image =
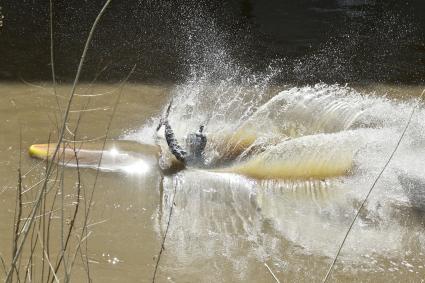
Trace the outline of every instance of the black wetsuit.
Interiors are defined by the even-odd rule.
[[[183,149],[178,143],[176,139],[173,131],[167,120],[163,123],[165,127],[165,137],[169,148],[172,154],[180,161],[185,164],[190,165],[198,165],[196,166],[204,165],[204,150],[206,146],[207,142],[206,136],[202,133],[203,127],[202,125],[198,133],[188,135],[186,142],[188,146],[189,152]]]

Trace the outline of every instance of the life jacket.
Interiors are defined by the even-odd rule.
[[[188,135],[186,139],[186,143],[187,157],[186,155],[187,162],[191,163],[195,165],[199,165],[204,163],[204,150],[206,146],[207,142],[207,138],[206,137],[203,133],[199,132],[197,133],[193,133]]]

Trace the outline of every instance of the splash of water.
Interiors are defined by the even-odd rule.
[[[337,171],[341,168],[351,168],[345,176],[322,180],[287,181],[271,180],[257,181],[231,175],[227,176],[195,170],[181,176],[180,206],[184,208],[176,226],[183,226],[203,239],[209,238],[202,232],[206,229],[218,237],[231,256],[235,251],[228,238],[237,233],[245,240],[250,239],[259,245],[254,251],[255,257],[278,259],[282,254],[263,244],[265,238],[257,221],[272,221],[276,233],[281,234],[273,240],[285,245],[293,246],[289,249],[296,253],[330,256],[334,254],[336,237],[348,224],[361,199],[393,148],[405,123],[414,101],[400,101],[372,94],[362,93],[351,88],[335,85],[319,85],[287,89],[255,105],[253,114],[235,124],[229,119],[211,119],[209,124],[215,126],[222,146],[209,147],[209,154],[222,150],[222,155],[231,148],[223,145],[234,137],[245,137],[249,146],[234,160],[237,167],[261,178],[275,170],[286,177],[315,176],[314,170]],[[397,258],[399,250],[412,250],[411,244],[424,242],[422,237],[415,237],[409,242],[402,241],[407,233],[421,233],[417,225],[406,224],[406,213],[395,213],[411,209],[412,204],[405,192],[406,185],[421,179],[420,171],[424,164],[425,151],[421,150],[425,131],[422,121],[425,117],[425,112],[421,107],[415,116],[400,150],[377,188],[361,218],[354,234],[355,242],[344,251],[343,261],[363,262],[368,254],[368,260],[377,261],[384,266],[386,258]],[[183,121],[190,121],[192,116],[173,108],[173,122],[180,125],[181,134],[191,129]],[[211,207],[216,201],[226,203],[231,202],[227,216]],[[234,217],[232,229],[221,227],[220,221]],[[422,194],[422,187],[407,186],[409,190]],[[186,94],[185,99],[196,105],[199,100]],[[175,240],[185,246],[185,235],[180,235]],[[218,247],[207,241],[209,252],[213,252]],[[242,114],[250,106],[239,105]],[[397,176],[401,175],[405,176],[402,183]],[[184,214],[196,215],[196,220]],[[235,210],[239,211],[237,216],[231,216]],[[227,128],[232,128],[233,132],[229,134]],[[198,214],[198,210],[210,213]],[[181,250],[177,248],[174,252],[178,254]],[[300,223],[310,223],[300,227]],[[189,259],[182,255],[182,259]]]
[[[193,66],[189,79],[171,92],[174,102],[168,119],[182,145],[187,134],[196,131],[200,124],[205,125],[209,141],[206,151],[209,166],[231,165],[231,171],[265,180],[258,180],[197,170],[189,170],[178,175],[179,182],[176,214],[170,237],[175,262],[168,265],[192,265],[205,259],[205,254],[223,259],[236,268],[237,262],[243,258],[253,258],[262,262],[269,258],[285,267],[285,261],[308,263],[312,254],[319,263],[326,256],[334,255],[336,248],[335,242],[342,237],[367,189],[394,147],[413,105],[413,100],[396,100],[370,93],[362,92],[346,86],[321,84],[301,87],[272,86],[273,77],[281,71],[273,68],[262,74],[255,74],[237,64],[229,55],[213,24],[212,33],[216,40],[208,43],[197,58],[200,63]],[[342,255],[343,260],[355,263],[364,262],[366,257],[384,269],[387,259],[400,257],[400,250],[411,251],[419,245],[422,253],[424,240],[422,225],[407,223],[410,213],[396,213],[400,211],[411,211],[412,205],[404,189],[424,195],[423,188],[406,184],[422,184],[421,170],[424,166],[425,110],[421,107],[412,121],[411,126],[402,145],[369,202],[353,234],[354,239]],[[124,138],[145,142],[158,141],[154,129],[160,117],[155,117],[137,132]],[[242,257],[234,256],[241,251],[234,243],[245,243],[253,247]],[[166,178],[163,199],[170,199],[173,181]],[[158,218],[158,234],[164,223]],[[166,151],[161,132],[159,142]],[[185,231],[181,231],[174,227],[185,227]],[[410,241],[402,241],[410,234]],[[247,269],[242,274],[250,274]]]

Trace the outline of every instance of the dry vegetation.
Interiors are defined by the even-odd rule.
[[[52,0],[50,4],[51,51],[51,58],[53,89],[60,115],[55,115],[57,130],[57,136],[48,138],[57,144],[54,150],[52,161],[41,161],[31,168],[24,171],[21,161],[19,165],[16,193],[16,201],[14,222],[12,251],[10,260],[6,260],[0,256],[0,273],[5,282],[69,282],[77,263],[83,269],[88,281],[92,281],[90,270],[87,241],[91,234],[90,228],[95,224],[90,222],[90,217],[98,174],[98,169],[93,181],[83,183],[78,161],[78,148],[74,148],[76,163],[75,171],[66,170],[60,165],[64,160],[64,153],[60,150],[78,139],[78,129],[84,111],[80,111],[72,123],[69,116],[84,63],[95,30],[101,18],[111,1],[107,0],[93,24],[89,33],[72,87],[66,105],[62,108],[56,92],[56,82],[54,64],[52,21],[53,17]],[[113,116],[120,98],[123,85],[134,70],[134,67],[118,88],[116,100],[111,112],[105,134],[102,139],[105,146]],[[76,181],[72,186],[65,186],[65,180],[71,179]],[[39,174],[35,183],[32,178],[25,178],[35,173]],[[86,106],[93,97],[89,96]]]

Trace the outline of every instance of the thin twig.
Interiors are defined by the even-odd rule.
[[[81,186],[81,177],[77,152],[74,147],[74,154],[76,161],[77,167],[77,196],[76,198],[77,200],[75,208],[74,213],[70,221],[68,233],[67,233],[65,242],[64,243],[61,254],[54,270],[56,274],[63,260],[64,261],[65,275],[65,283],[69,280],[67,272],[67,268],[65,264],[65,257],[64,259],[65,254],[72,232],[79,209],[80,200]]]
[[[69,113],[75,113],[79,114],[81,112],[86,112],[101,111],[105,111],[110,110],[112,109],[108,106],[104,106],[106,107],[100,107],[88,109],[72,110],[69,111]]]
[[[20,227],[22,212],[22,182],[21,171],[19,167],[18,172],[18,177],[17,196],[17,210],[18,212],[16,217],[14,243],[13,255],[15,255],[17,250],[17,244],[19,240],[20,231]]]
[[[102,224],[108,221],[108,219],[107,219],[100,221],[86,225],[86,228],[101,224]],[[80,229],[82,229],[81,227]]]
[[[61,231],[60,235],[61,241],[61,257],[62,259],[64,253],[65,253],[64,232],[64,194],[65,194],[64,190],[64,186],[65,176],[64,178],[65,170],[63,166],[61,169],[61,178],[60,187],[61,201],[60,212],[61,210],[60,217],[60,229]],[[66,144],[64,141],[63,146],[63,150],[62,148],[63,156],[62,163],[66,162],[65,161],[65,154]],[[55,273],[57,273],[58,269],[55,269]],[[66,276],[66,269],[65,271],[65,278]],[[52,281],[53,283],[53,279],[52,277]],[[63,264],[66,265],[66,263]]]
[[[22,178],[24,178],[31,172],[35,169],[42,164],[44,164],[44,160],[41,160],[39,161],[33,166],[23,174],[22,173]]]
[[[46,221],[45,217],[42,217],[41,223],[42,227],[42,239],[41,243],[42,249],[42,253],[45,254],[46,252],[45,246],[46,234]],[[41,282],[44,282],[45,264],[44,256],[43,254],[41,261],[42,259],[41,276]],[[46,206],[47,194],[45,191],[42,202],[42,214],[45,214],[46,212]],[[50,133],[49,136],[49,142],[48,144],[50,144]],[[49,152],[49,145],[48,146],[48,151],[46,152]],[[46,158],[47,160],[47,165],[48,163],[48,158]],[[39,236],[39,232],[38,230],[38,234]],[[47,261],[49,261],[48,259],[47,257]],[[49,217],[50,219],[50,214]],[[40,226],[39,229],[40,231]]]
[[[20,230],[21,223],[22,209],[22,173],[21,175],[22,158],[21,154],[22,148],[22,132],[20,128],[19,157],[18,179],[17,190],[17,203],[15,208],[15,212],[14,221],[15,226],[13,238],[12,253],[12,257],[16,256],[18,244],[20,236],[19,230]],[[19,282],[19,273],[17,269],[16,268],[16,262],[12,262],[11,268],[12,270],[16,270],[17,275],[17,279]],[[13,273],[12,271],[12,275],[13,277]],[[12,281],[12,276],[11,279]]]
[[[3,258],[0,253],[0,261],[3,268],[3,269],[5,276],[7,273],[7,271],[5,263]]]
[[[75,249],[76,251],[80,251],[81,255],[82,253],[81,248],[81,244],[89,238],[89,237],[92,233],[92,231],[89,231],[86,236],[85,236],[80,240],[79,240]],[[76,258],[77,252],[75,252],[73,257],[71,261],[70,267],[70,271],[71,271],[74,264]],[[88,272],[88,269],[87,270]]]
[[[53,213],[58,211],[62,209],[60,208],[59,208],[55,210],[51,210],[43,214],[37,215],[33,218],[37,219],[41,218],[45,216],[52,215]],[[24,221],[30,219],[28,218],[22,218],[21,221],[24,220]],[[70,206],[71,206],[71,204],[67,205]]]
[[[23,195],[30,191],[34,188],[38,186],[40,184],[44,182],[45,182],[46,179],[44,178],[40,180],[34,184],[30,187],[23,191],[21,191],[21,195]],[[50,179],[49,181],[48,179],[49,182],[54,181]]]
[[[273,277],[277,283],[280,283],[279,279],[277,278],[271,269],[267,264],[268,263],[264,263],[264,264]]]
[[[51,213],[48,218],[46,233],[45,246],[46,254],[49,259],[50,257],[50,230],[52,217]],[[58,192],[59,188],[58,188],[54,194],[50,209],[49,212],[54,212],[54,209]],[[56,175],[54,179],[55,181],[53,185],[52,186],[52,190],[56,185],[56,183],[60,177],[59,176],[59,172],[60,171],[56,170]],[[49,280],[50,276],[50,269],[48,269],[48,272],[46,282]],[[51,151],[50,150],[50,134],[49,136],[49,140],[47,152]],[[46,158],[46,168],[48,168],[49,164],[49,160],[50,159]],[[50,192],[50,190],[45,192],[45,195]],[[53,159],[51,162],[54,163]]]
[[[86,143],[95,141],[104,140],[106,136],[104,135],[102,136],[96,137],[91,139],[77,140],[72,140],[64,139],[64,141],[69,142],[82,143]]]
[[[42,240],[41,247],[42,245],[41,270],[41,282],[44,282],[44,258],[43,251],[46,252],[46,247],[45,249],[46,243],[46,217],[45,219],[44,215],[46,212],[46,205],[47,193],[48,192],[44,191],[42,203],[42,211],[43,217],[41,221],[43,228]],[[45,154],[48,154],[50,149],[50,143],[51,133],[49,133],[49,136],[47,146],[47,153]],[[48,167],[49,163],[49,158],[46,157],[46,168]],[[40,233],[38,230],[38,235],[39,237]],[[50,218],[51,217],[49,213],[49,220]],[[53,183],[56,183],[56,179],[55,177],[55,182]],[[48,211],[52,213],[52,210]],[[25,276],[25,281],[26,279],[26,274]],[[39,229],[40,231],[40,227],[39,225]]]
[[[53,275],[56,282],[59,282],[59,280],[56,273],[53,269],[53,267],[50,260],[48,255],[47,254],[44,246],[42,242],[40,242],[41,247],[43,252],[43,256],[47,261],[51,271],[53,272]],[[38,237],[39,235],[38,239],[40,239],[39,230],[38,232]]]
[[[159,253],[158,253],[153,275],[152,282],[153,283],[155,282],[156,276],[160,261],[162,253],[165,248],[165,243],[168,233],[169,228],[171,221],[173,210],[174,205],[175,201],[175,197],[177,192],[177,180],[175,185],[174,183],[174,191],[169,214],[166,228],[162,241]]]
[[[28,276],[29,278],[31,273],[30,271],[32,268],[32,262],[33,256],[36,246],[31,244],[30,252],[30,256],[28,258],[27,265],[26,263],[25,270],[25,276],[24,281],[25,283]],[[37,235],[36,240],[37,242],[38,236],[38,235]],[[33,228],[33,232],[34,234],[34,230]],[[32,235],[33,237],[33,234]]]
[[[56,102],[60,112],[61,113],[62,111],[58,98],[56,86],[57,85],[56,80],[55,66],[54,59],[54,46],[53,25],[53,1],[51,0],[49,2],[49,13],[50,33],[50,58],[52,79],[53,87],[53,92],[55,96]],[[55,117],[56,119],[56,114]]]
[[[36,248],[37,244],[38,235],[37,234],[34,242],[34,238],[35,230],[34,228],[30,230],[32,231],[31,233],[30,246],[30,250],[31,252],[28,261],[26,269],[28,271],[29,269],[29,274],[35,274],[31,271],[33,271],[33,255]],[[26,274],[25,278],[26,278],[27,274]]]

